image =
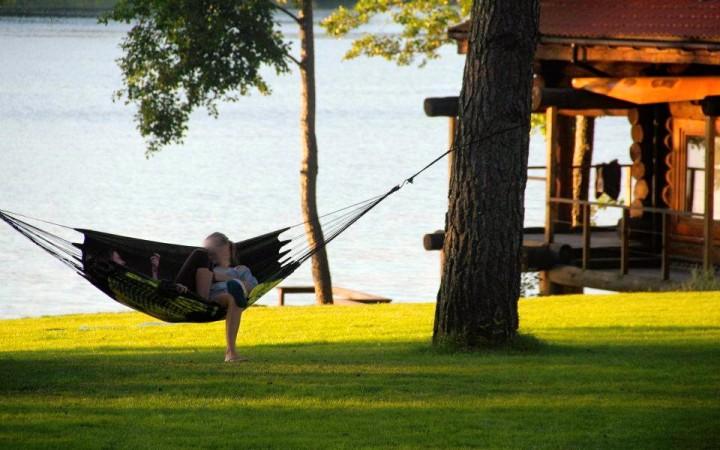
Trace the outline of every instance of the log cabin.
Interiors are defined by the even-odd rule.
[[[688,279],[693,267],[714,274],[720,258],[720,154],[720,1],[682,0],[540,0],[540,35],[535,57],[532,103],[533,112],[545,114],[546,161],[543,170],[545,215],[543,227],[525,228],[523,258],[524,269],[540,272],[540,294],[581,292],[586,287],[617,291],[671,290]],[[625,116],[631,141],[624,163],[599,164],[604,155],[593,153],[594,119],[605,116]],[[599,206],[596,190],[617,196],[621,184],[627,197],[603,206],[619,209],[617,225],[600,227],[592,225],[591,211]],[[457,121],[458,97],[427,98],[423,106],[427,115],[449,117],[451,146]],[[469,21],[449,28],[449,37],[457,42],[458,53],[465,54],[468,48]],[[443,235],[441,231],[425,235],[424,245],[427,250],[442,250]],[[591,171],[603,182],[590,187]]]

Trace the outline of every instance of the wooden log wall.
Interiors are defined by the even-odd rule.
[[[669,204],[663,191],[667,184],[666,174],[668,166],[666,158],[670,150],[669,132],[667,128],[667,120],[670,114],[664,105],[658,106],[645,106],[630,110],[628,116],[631,127],[632,143],[629,150],[630,158],[632,162],[631,173],[634,183],[630,208],[630,217],[635,219],[644,218],[644,207],[665,207]]]
[[[630,205],[630,217],[635,218],[639,218],[643,216],[643,208],[649,193],[649,187],[652,177],[652,158],[651,137],[652,118],[649,108],[638,108],[629,111],[628,118],[631,125],[631,131],[632,143],[630,147],[630,158],[632,162],[631,174],[634,180],[634,189],[632,195],[632,201]]]
[[[668,116],[664,123],[665,133],[663,140],[663,146],[666,151],[664,159],[665,166],[664,185],[661,190],[660,196],[663,204],[669,207],[673,204],[673,181],[675,166],[674,168],[673,154],[672,131],[673,129],[672,116]]]

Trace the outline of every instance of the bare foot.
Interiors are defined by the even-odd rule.
[[[244,362],[249,360],[247,357],[235,354],[233,355],[226,355],[225,360],[226,363],[231,362]]]

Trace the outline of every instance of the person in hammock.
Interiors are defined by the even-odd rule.
[[[127,268],[128,265],[124,258],[118,250],[114,249],[103,249],[98,252],[91,254],[87,259],[85,263],[88,266],[93,266],[93,264],[97,271],[98,265],[107,263],[109,261],[120,267]],[[150,258],[152,275],[152,279],[159,280],[158,267],[160,255],[156,253]],[[182,286],[178,286],[178,292],[188,291]],[[108,270],[107,265],[104,270]]]
[[[219,304],[227,309],[226,322],[226,345],[225,362],[246,361],[246,357],[239,356],[236,351],[236,340],[239,329],[242,311],[247,307],[247,302],[251,291],[258,283],[248,267],[240,264],[233,244],[224,233],[216,232],[207,237],[203,244],[204,249],[195,249],[184,263],[174,280],[180,291],[192,291],[204,299]],[[152,257],[152,269],[154,275],[158,272],[160,258],[157,254]]]

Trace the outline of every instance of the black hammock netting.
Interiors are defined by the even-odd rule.
[[[206,300],[192,292],[179,293],[173,280],[186,260],[197,247],[173,244],[140,239],[80,228],[74,228],[0,209],[0,218],[24,236],[62,262],[103,292],[120,303],[161,320],[169,322],[208,322],[224,319],[226,311],[220,305]],[[248,295],[248,305],[255,302],[293,272],[304,262],[385,198],[390,192],[321,216],[325,239],[316,245],[307,245],[303,223],[283,228],[249,239],[233,243],[237,259],[249,268],[259,283]],[[74,242],[48,230],[49,226],[70,230],[83,236],[82,242]],[[161,257],[156,280],[152,275],[150,259],[155,253]],[[114,261],[113,252],[119,254],[122,265]]]
[[[117,302],[166,322],[209,322],[224,319],[227,310],[218,304],[208,301],[192,292],[179,293],[173,280],[186,260],[197,247],[151,241],[80,228],[75,228],[0,209],[0,219],[66,265]],[[305,222],[283,228],[233,244],[238,259],[251,270],[259,284],[248,294],[248,305],[252,304],[290,275],[302,264],[377,205],[458,147],[452,147],[411,176],[383,194],[331,212],[320,217],[324,236],[322,241],[310,246],[305,237]],[[74,242],[48,230],[48,226],[65,229],[83,235],[83,242]],[[156,279],[152,275],[150,257],[158,253],[161,262]],[[521,127],[513,126],[487,135],[466,145]],[[116,252],[120,259],[112,257]]]

